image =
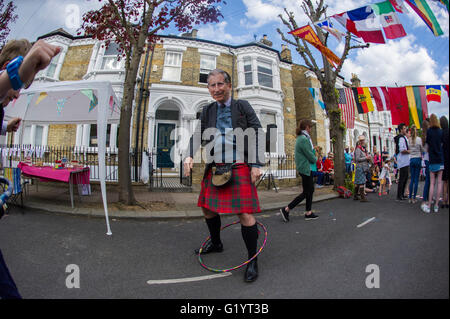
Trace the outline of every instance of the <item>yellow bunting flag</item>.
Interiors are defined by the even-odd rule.
[[[44,99],[49,95],[45,92],[41,92],[35,104],[36,105],[37,105]]]

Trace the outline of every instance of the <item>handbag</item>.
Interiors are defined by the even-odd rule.
[[[223,164],[225,165],[213,166],[212,169],[212,185],[217,187],[221,187],[226,185],[231,181],[232,177],[232,172],[233,164]]]

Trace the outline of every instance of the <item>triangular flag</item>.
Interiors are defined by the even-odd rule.
[[[314,100],[315,101],[319,104],[322,109],[325,110],[325,105],[324,103],[319,96],[319,90],[314,88],[309,88],[310,92],[311,93]]]
[[[91,112],[98,104],[98,100],[95,94],[93,94],[93,97],[90,103],[89,112]]]
[[[81,93],[85,95],[91,100],[93,99],[93,91],[90,89],[85,89],[81,90]]]
[[[66,98],[62,98],[57,101],[57,114],[60,115],[61,115],[61,113],[65,105],[65,103],[67,100]]]
[[[44,99],[49,95],[45,92],[41,92],[35,104],[36,105],[37,105]]]

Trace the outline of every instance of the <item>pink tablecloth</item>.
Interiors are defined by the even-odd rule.
[[[67,168],[61,169],[57,169],[50,167],[38,167],[30,166],[24,163],[20,162],[17,166],[21,169],[22,173],[29,176],[41,178],[44,181],[59,181],[69,183],[71,173],[76,175],[72,180],[73,184],[90,184],[89,177],[89,168],[87,167],[83,169],[73,169]]]

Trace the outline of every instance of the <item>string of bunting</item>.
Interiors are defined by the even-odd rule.
[[[429,116],[428,107],[428,103],[433,102],[442,103],[442,89],[446,91],[449,98],[449,85],[426,85],[424,86],[384,87],[363,87],[345,88],[337,89],[339,96],[338,104],[341,111],[342,119],[347,128],[354,129],[355,109],[360,114],[376,111],[390,111],[393,125],[397,125],[401,123],[408,125],[413,124],[419,129],[423,120]],[[317,88],[309,88],[313,98],[324,110],[325,105],[320,94],[321,89]]]
[[[344,33],[335,28],[331,18],[341,24],[345,29],[358,38],[362,38],[367,43],[386,43],[385,39],[395,39],[407,36],[407,34],[397,14],[398,12],[403,14],[409,12],[403,1],[403,0],[387,0],[378,3],[367,5],[363,7],[330,16],[322,20],[315,22],[314,25],[333,35],[340,42],[345,33]],[[322,43],[312,27],[309,24],[289,32],[289,34],[299,37],[311,44],[322,53],[333,67],[339,65],[341,61],[329,48]],[[443,32],[437,19],[426,0],[404,0],[422,20],[433,33],[436,36],[442,36]],[[445,6],[449,12],[449,0],[430,0]]]

